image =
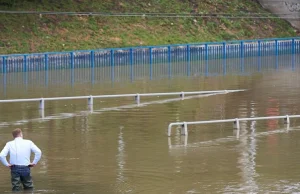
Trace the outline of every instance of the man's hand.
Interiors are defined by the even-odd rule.
[[[12,165],[10,164],[9,163],[7,167],[11,169]]]
[[[28,166],[31,167],[33,167],[37,164],[30,163]]]

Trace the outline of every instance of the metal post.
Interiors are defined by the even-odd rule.
[[[208,44],[205,44],[205,67],[206,65],[205,70],[205,75],[208,76],[208,71],[209,73],[208,67],[209,69],[208,64]]]
[[[168,137],[172,136],[171,135],[171,132],[172,126],[171,123],[168,127]]]
[[[285,119],[284,117],[284,124],[290,124],[290,119],[288,115],[287,114]]]
[[[185,93],[182,91],[180,95],[180,96],[183,101],[185,97]]]
[[[190,45],[187,45],[187,76],[190,76],[191,72],[191,67],[190,52]]]
[[[74,53],[72,52],[70,52],[70,58],[71,62],[70,60],[71,65],[70,63],[71,67],[71,83],[73,87],[74,81]]]
[[[48,86],[48,54],[45,54],[44,59],[45,57],[45,85]]]
[[[94,74],[95,68],[94,70],[95,64],[95,52],[93,51],[92,50],[90,54],[90,58],[91,62],[90,60],[91,66],[91,81],[93,85],[94,83]]]
[[[241,72],[244,72],[244,42],[242,41],[240,46],[241,48],[240,47],[241,54],[240,52],[241,58],[240,60],[241,60],[240,64],[241,62],[240,67]]]
[[[133,50],[134,49],[130,48],[130,77],[132,82],[133,80],[133,75],[134,77],[133,70]]]
[[[44,99],[42,97],[39,102],[39,109],[43,110],[44,108]]]
[[[48,54],[45,54],[44,59],[45,57],[45,71],[49,70],[48,69]]]
[[[223,46],[223,75],[226,75],[226,44],[224,41]]]
[[[188,135],[187,127],[187,123],[185,122],[183,122],[183,124],[181,128],[181,135]]]
[[[238,118],[235,118],[234,125],[233,127],[238,130],[240,129],[240,125],[239,120]]]
[[[23,64],[23,71],[26,72],[27,70],[27,55],[24,55]]]
[[[294,72],[295,68],[295,39],[292,39],[292,69]]]
[[[261,42],[262,41],[258,40],[258,70],[260,73],[261,69]]]
[[[111,81],[114,82],[114,51],[112,48],[111,53]]]
[[[140,104],[140,95],[138,93],[135,97],[135,100],[137,104]]]
[[[149,50],[149,58],[150,68],[149,66],[150,70],[149,68],[149,75],[151,81],[152,79],[152,70],[153,72],[152,67],[152,47],[150,47]]]
[[[6,58],[4,55],[2,58],[3,65],[2,68],[3,69],[2,72],[5,73],[6,73],[6,68],[7,70],[6,65]]]
[[[172,47],[168,46],[168,75],[170,79],[171,77],[171,48]]]
[[[43,118],[45,117],[44,110],[45,109],[40,109],[39,112],[40,117]]]
[[[278,53],[279,55],[278,50],[279,50],[278,47],[278,40],[275,40],[275,49],[276,63],[275,61],[276,65],[276,69],[277,71],[279,67],[278,56],[279,58]]]
[[[93,96],[91,94],[88,99],[88,105],[93,105]]]

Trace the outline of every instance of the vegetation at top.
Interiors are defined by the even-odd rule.
[[[137,13],[141,14],[145,13],[147,17],[139,16],[89,16],[30,14],[14,14],[0,13],[0,54],[44,52],[94,49],[151,45],[159,45],[193,43],[201,42],[222,41],[244,39],[251,39],[279,37],[292,37],[300,34],[289,23],[284,20],[276,18],[220,18],[212,17],[216,14],[224,13],[233,15],[257,13],[269,13],[253,0],[134,0],[64,0],[60,1],[50,0],[1,0],[0,5],[0,10],[12,11],[67,12],[99,12],[108,14],[122,14]],[[187,14],[193,14],[193,17],[148,17],[146,13],[166,13]],[[211,14],[211,17],[201,17],[201,14]]]

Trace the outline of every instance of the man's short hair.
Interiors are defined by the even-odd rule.
[[[22,130],[19,128],[17,128],[13,130],[12,133],[13,137],[15,138],[20,136],[21,133],[22,135]]]

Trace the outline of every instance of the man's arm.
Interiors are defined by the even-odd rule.
[[[11,166],[8,162],[6,158],[9,152],[9,147],[7,143],[1,152],[0,155],[0,160],[5,166],[10,167]]]
[[[29,165],[35,166],[41,158],[42,153],[40,149],[32,142],[31,145],[31,151],[34,152],[35,156],[33,162]]]

